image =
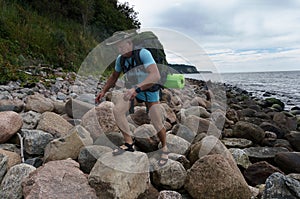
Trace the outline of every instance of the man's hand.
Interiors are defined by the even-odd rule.
[[[124,94],[123,100],[124,99],[126,101],[127,101],[131,100],[135,98],[137,94],[135,90],[135,88],[133,88],[126,90],[126,92]]]
[[[95,99],[95,103],[100,103],[102,98],[104,97],[106,93],[110,88],[114,86],[117,80],[120,75],[120,72],[118,72],[114,71],[107,81],[105,85],[102,89],[101,91]]]
[[[105,93],[104,92],[100,92],[95,99],[95,103],[98,103],[96,104],[100,103],[101,99],[104,97]]]

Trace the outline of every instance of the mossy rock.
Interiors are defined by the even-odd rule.
[[[277,111],[283,111],[282,106],[278,104],[273,104],[271,107],[271,108],[276,110]]]
[[[284,110],[285,105],[284,104],[282,101],[276,98],[266,98],[264,101],[264,107],[271,107],[275,104],[281,105],[280,106],[282,111],[283,110]]]

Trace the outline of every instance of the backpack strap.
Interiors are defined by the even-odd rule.
[[[133,50],[132,53],[131,58],[130,56],[131,60],[131,64],[130,62],[127,68],[125,65],[125,62],[127,58],[125,58],[122,54],[120,58],[120,63],[122,70],[122,71],[124,74],[133,68],[137,66],[139,66],[143,64],[141,60],[139,55],[140,51],[140,49],[136,50]]]
[[[140,50],[142,49],[137,49],[133,51],[133,58],[136,64],[136,66],[140,66],[144,63],[141,61],[140,54]]]
[[[136,49],[132,51],[131,59],[131,63],[129,63],[128,67],[125,66],[125,62],[127,58],[121,55],[120,59],[120,63],[122,70],[122,71],[124,74],[129,71],[135,67],[143,65],[143,63],[140,57],[140,50],[142,49]],[[153,86],[146,90],[144,91],[154,92],[159,90],[163,87],[161,85],[156,83]]]
[[[142,60],[141,62],[140,54],[140,50],[142,49],[137,49],[133,55],[134,55],[134,59],[136,63],[137,66],[139,66],[143,64]],[[161,88],[160,84],[154,84],[154,85],[146,90],[144,91],[154,92],[160,90]],[[148,49],[153,57],[152,50],[151,52],[148,48],[147,51]],[[157,63],[157,60],[154,61]]]
[[[120,58],[120,63],[122,70],[123,74],[124,73],[128,72],[126,71],[125,62],[125,58],[122,54]]]

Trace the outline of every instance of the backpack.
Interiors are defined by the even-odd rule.
[[[164,51],[163,46],[156,35],[150,31],[145,31],[147,32],[142,32],[138,34],[134,37],[132,41],[133,43],[134,49],[132,53],[132,57],[136,64],[131,63],[128,67],[129,68],[125,67],[125,57],[121,56],[120,60],[120,64],[122,68],[123,74],[127,73],[125,79],[125,87],[130,88],[130,86],[134,85],[138,83],[137,79],[136,74],[140,71],[146,72],[142,62],[139,55],[141,49],[144,48],[148,50],[152,55],[156,63],[161,76],[160,80],[147,90],[146,91],[154,92],[165,88],[164,86],[167,80],[168,74],[173,74],[169,67],[166,59],[166,55]]]

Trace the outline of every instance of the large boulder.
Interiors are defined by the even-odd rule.
[[[252,109],[248,108],[243,109],[238,111],[237,112],[240,118],[250,117],[254,117],[256,113],[256,111]]]
[[[101,156],[109,152],[112,152],[112,149],[108,147],[104,146],[96,145],[92,145],[88,146],[85,146],[81,148],[78,158],[78,161],[80,165],[80,169],[85,173],[90,173],[90,172],[97,161]]]
[[[147,155],[144,153],[135,151],[137,152],[126,152],[119,156],[113,156],[110,152],[103,155],[99,158],[93,168],[88,177],[89,183],[96,191],[98,198],[112,198],[133,199],[137,198],[141,194],[145,192],[148,187],[148,183],[150,179],[149,174],[149,164]]]
[[[0,112],[0,144],[3,143],[4,143],[8,140],[15,134],[16,134],[18,130],[20,130],[23,124],[23,122],[21,116],[15,112],[11,111],[6,111],[4,112]]]
[[[73,126],[63,118],[59,115],[55,113],[51,112],[44,112],[41,116],[41,118],[38,124],[37,129],[37,130],[41,130],[51,134],[56,138],[61,137],[67,134],[69,130],[73,128]]]
[[[222,141],[226,147],[231,148],[244,148],[251,147],[253,144],[254,143],[250,140],[249,140],[242,138],[224,138],[220,141]]]
[[[88,181],[86,176],[79,168],[79,164],[73,160],[67,159],[68,160],[52,161],[47,163],[40,167],[29,175],[22,184],[23,190],[24,198],[85,198],[96,199],[97,197],[94,189],[89,186]]]
[[[93,140],[96,140],[101,134],[105,133],[114,132],[119,130],[114,117],[113,113],[113,109],[114,105],[112,102],[106,101],[104,102],[103,102],[98,106],[88,111],[82,118],[81,124],[80,125],[87,129],[90,133]]]
[[[264,131],[269,131],[275,133],[277,136],[277,138],[283,138],[283,137],[285,133],[284,131],[279,128],[279,127],[274,124],[272,124],[268,122],[264,122],[259,125]]]
[[[195,97],[190,101],[190,105],[193,106],[200,106],[205,108],[205,110],[208,106],[209,102],[203,98],[201,97]]]
[[[0,198],[7,199],[13,198],[16,199],[21,199],[23,195],[22,192],[22,182],[31,172],[35,170],[35,166],[34,168],[33,166],[24,163],[16,165],[9,169],[2,181],[0,188]]]
[[[286,173],[300,173],[300,152],[282,152],[276,154],[274,159],[279,168],[283,170]]]
[[[244,171],[245,180],[246,179],[252,187],[257,185],[264,184],[267,178],[272,174],[276,172],[284,173],[277,168],[267,162],[263,161],[252,164]]]
[[[281,100],[274,98],[266,98],[264,101],[263,106],[266,107],[271,107],[275,104],[278,104],[281,108],[281,110],[284,110],[284,106],[285,106],[283,102]]]
[[[194,106],[190,107],[186,109],[182,109],[182,113],[185,114],[180,117],[182,118],[186,117],[190,115],[194,115],[202,118],[208,118],[210,117],[210,113],[208,112],[207,111],[204,107],[200,106]]]
[[[197,199],[208,198],[212,199],[243,198],[251,198],[251,193],[245,180],[242,175],[233,168],[223,156],[218,154],[212,155],[207,155],[203,157],[194,163],[190,170],[188,170],[187,179],[184,187],[193,198]]]
[[[229,108],[226,113],[226,117],[230,120],[236,123],[237,121],[238,123],[239,119],[238,112],[235,110],[231,108]]]
[[[229,150],[232,154],[232,155],[238,166],[244,169],[246,169],[252,164],[249,159],[249,158],[245,152],[241,149],[237,148],[230,148]]]
[[[295,117],[290,117],[283,113],[284,112],[278,112],[280,113],[275,113],[273,117],[273,121],[280,127],[287,131],[287,132],[290,131],[295,131],[297,128],[297,118]]]
[[[245,151],[249,158],[251,162],[267,161],[268,162],[273,163],[274,158],[277,153],[284,152],[288,152],[288,149],[281,147],[251,147],[243,149]]]
[[[226,117],[225,111],[224,113],[222,110],[218,109],[216,110],[211,113],[211,118],[210,116],[211,121],[215,124],[218,129],[222,130],[224,128],[225,124],[225,122],[232,124],[233,124],[233,122],[228,120]]]
[[[92,145],[93,141],[88,131],[81,126],[77,126],[70,130],[70,131],[66,136],[56,139],[52,141],[47,145],[45,149],[44,162],[46,162],[56,160],[60,160],[68,158],[77,159],[81,148],[85,146]]]
[[[186,126],[181,124],[176,124],[172,129],[172,134],[174,134],[182,138],[191,143],[194,139],[196,135],[196,133]]]
[[[54,106],[52,102],[53,101],[48,98],[47,98],[40,94],[34,94],[36,95],[31,95],[26,98],[25,103],[25,109],[26,111],[30,111],[31,110],[39,113],[50,112],[54,110]]]
[[[167,164],[162,167],[161,167],[157,164],[153,164],[154,169],[152,173],[151,172],[153,184],[161,188],[169,189],[173,190],[177,190],[183,187],[186,179],[187,173],[185,169],[182,164],[176,161],[169,159],[167,163]]]
[[[198,160],[200,158],[206,155],[219,154],[223,155],[223,157],[227,159],[229,163],[233,168],[237,168],[236,162],[235,161],[231,153],[219,139],[213,136],[205,136],[201,141],[196,143],[191,146],[190,151],[188,155],[188,158],[192,164]]]
[[[0,111],[12,111],[20,113],[24,108],[24,102],[21,100],[17,98],[16,98],[12,100],[6,99],[0,100]]]
[[[98,145],[105,146],[112,148],[115,148],[125,143],[124,138],[121,132],[112,132],[110,133],[102,134],[94,141],[94,145]]]
[[[7,165],[7,169],[9,169],[14,166],[21,163],[21,158],[19,154],[15,152],[5,150],[1,149],[0,150],[0,154],[5,155],[7,158],[8,159],[7,163],[6,167]]]
[[[289,151],[293,151],[293,148],[288,140],[284,139],[277,139],[273,137],[268,137],[270,138],[266,138],[263,140],[261,145],[263,146],[272,147],[282,147],[288,149]],[[275,134],[271,132],[266,132],[266,135],[271,136]]]
[[[39,121],[41,116],[41,113],[38,113],[34,111],[30,111],[26,112],[20,113],[20,115],[23,119],[23,124],[22,128],[25,129],[35,129],[38,124]]]
[[[161,105],[163,109],[164,107],[165,112],[165,114],[164,112],[167,121],[171,123],[171,124],[176,122],[177,120],[176,114],[174,112],[166,103],[162,103]]]
[[[289,142],[296,151],[300,152],[300,132],[298,131],[294,131],[290,132],[290,133],[286,135],[286,139],[287,138]]]
[[[81,94],[75,99],[86,103],[92,104],[90,105],[95,105],[95,95],[91,93],[87,93],[89,92]],[[91,79],[86,79],[88,80],[84,80],[87,81],[94,81]],[[89,85],[93,85],[94,87],[95,83],[96,82],[91,82],[93,83]]]
[[[65,102],[57,101],[56,100],[52,102],[52,103],[54,107],[53,112],[54,112],[61,115],[66,113],[65,108]]]
[[[265,135],[265,133],[263,129],[256,125],[248,122],[247,122],[240,121],[236,123],[233,129],[233,137],[249,139],[255,143],[259,143],[264,139]]]
[[[286,176],[280,173],[277,172],[272,174],[272,175],[268,177],[265,183],[265,188],[263,194],[263,198],[284,198],[295,199],[300,198],[300,182],[297,180]]]
[[[188,115],[183,123],[183,125],[184,125],[188,127],[194,132],[197,134],[204,133],[205,133],[208,135],[213,135],[216,137],[220,137],[221,132],[216,126],[216,125],[207,119],[201,118],[197,116],[193,115]]]
[[[157,132],[152,124],[143,124],[135,129],[134,133],[135,141],[135,146],[139,148],[140,151],[146,152],[150,152],[154,151],[158,149],[159,140],[157,136]]]
[[[149,116],[146,111],[146,107],[135,107],[135,109],[134,113],[129,115],[128,117],[128,121],[130,122],[136,127],[140,126],[144,124],[150,124],[151,120]]]
[[[166,138],[167,142],[167,146],[169,151],[173,153],[181,154],[182,155],[186,154],[191,144],[189,142],[182,138],[176,135],[171,134],[167,134]],[[161,143],[158,145],[161,146]]]
[[[24,148],[27,153],[31,155],[42,155],[44,154],[44,150],[47,144],[54,139],[52,135],[43,131],[39,130],[29,130],[23,129],[22,131],[22,135],[24,139]]]
[[[70,101],[69,99],[65,105],[65,110],[68,116],[75,119],[81,119],[84,114],[88,112],[88,111],[94,107],[95,106],[89,103],[85,102],[75,99],[70,99]]]

